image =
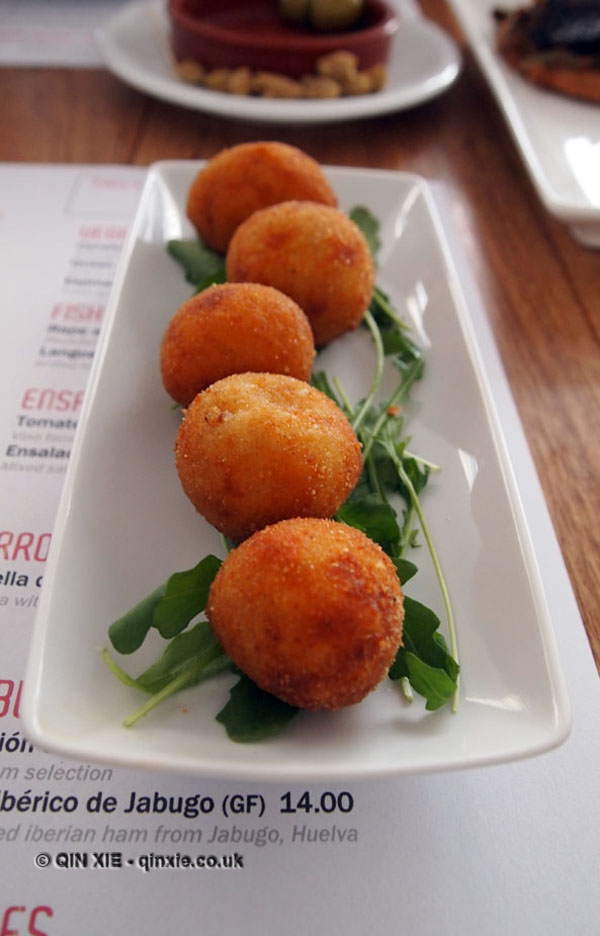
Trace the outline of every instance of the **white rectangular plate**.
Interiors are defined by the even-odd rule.
[[[552,623],[506,448],[468,314],[428,187],[416,176],[380,171],[329,169],[328,174],[344,209],[363,203],[380,219],[383,245],[379,257],[379,281],[427,347],[427,374],[415,389],[407,414],[413,449],[443,467],[427,488],[422,501],[449,585],[457,621],[462,675],[460,710],[426,713],[420,697],[409,707],[389,679],[361,704],[337,713],[300,714],[278,738],[251,746],[231,743],[214,717],[228,698],[229,675],[177,695],[132,729],[121,728],[121,720],[141,703],[139,693],[118,683],[100,658],[110,623],[174,571],[191,567],[209,551],[222,555],[220,538],[193,509],[180,488],[172,453],[179,417],[160,384],[159,347],[167,322],[192,289],[163,246],[168,238],[193,235],[184,214],[185,195],[199,164],[178,162],[152,167],[108,311],[61,500],[36,623],[24,694],[25,719],[29,736],[43,747],[84,759],[217,776],[256,779],[347,778],[473,766],[533,755],[559,744],[569,731],[569,708],[552,633]],[[372,377],[373,353],[367,333],[361,330],[335,342],[319,359],[316,366],[340,377],[351,397],[363,396]],[[425,547],[412,554],[421,569],[406,590],[443,616],[442,603]],[[126,657],[125,668],[139,673],[144,664]]]
[[[508,9],[527,4],[520,0],[509,0],[505,3],[494,0],[449,0],[504,115],[538,195],[548,211],[570,226],[574,237],[589,246],[600,247],[600,105],[567,97],[533,86],[504,63],[496,50],[496,25],[492,14],[495,6]]]

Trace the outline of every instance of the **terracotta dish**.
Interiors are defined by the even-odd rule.
[[[324,33],[300,26],[293,26],[285,22],[278,9],[276,0],[202,0],[168,0],[172,48],[177,61],[195,60],[207,69],[246,67],[252,69],[276,72],[297,78],[313,71],[318,59],[340,49],[354,53],[362,70],[387,61],[391,39],[398,27],[398,20],[389,6],[381,0],[366,0],[364,11],[356,26],[342,32]]]

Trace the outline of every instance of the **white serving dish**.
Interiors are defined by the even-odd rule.
[[[600,105],[571,98],[538,87],[528,82],[505,63],[496,50],[496,25],[492,14],[495,7],[510,9],[519,5],[519,0],[513,0],[500,4],[490,0],[449,0],[459,20],[482,70],[501,109],[539,198],[551,214],[569,226],[574,237],[587,246],[600,248]]]
[[[114,15],[97,34],[98,46],[107,67],[123,81],[160,99],[196,110],[255,123],[327,123],[368,117],[413,107],[445,92],[457,78],[461,64],[460,52],[455,42],[434,23],[417,14],[409,5],[400,6],[401,26],[393,39],[385,88],[379,93],[328,100],[287,100],[231,95],[184,83],[175,76],[168,36],[169,27],[164,1],[137,0]]]
[[[443,467],[422,500],[449,585],[456,617],[462,672],[460,710],[426,713],[421,699],[408,706],[389,680],[360,705],[338,713],[301,714],[277,739],[253,745],[233,744],[213,717],[227,700],[231,675],[177,695],[131,730],[120,723],[142,700],[137,692],[118,683],[100,658],[109,623],[175,571],[193,566],[207,552],[222,554],[220,538],[193,509],[182,492],[174,466],[172,449],[179,417],[162,388],[158,366],[159,345],[168,320],[192,289],[164,247],[166,239],[193,235],[182,206],[198,163],[176,162],[152,166],[114,288],[94,366],[60,504],[32,641],[24,693],[24,717],[29,738],[44,748],[81,759],[202,775],[265,780],[367,777],[468,767],[531,756],[558,745],[569,734],[569,706],[553,636],[552,609],[548,607],[519,493],[475,333],[428,185],[419,177],[395,172],[332,168],[326,170],[344,209],[363,203],[380,219],[383,245],[379,257],[379,281],[427,347],[427,370],[406,413],[413,449]],[[370,382],[373,357],[368,334],[361,330],[330,345],[317,365],[340,377],[350,396],[360,398]],[[442,601],[424,547],[413,554],[421,570],[406,591],[443,615]],[[143,666],[125,657],[124,667],[138,672]]]

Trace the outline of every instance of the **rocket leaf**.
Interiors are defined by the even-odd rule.
[[[230,739],[237,742],[255,742],[260,741],[280,732],[298,712],[299,710],[257,687],[255,683],[243,674],[230,691],[230,699],[217,715],[215,719],[223,725]]]
[[[109,638],[113,646],[119,653],[129,654],[140,648],[151,627],[156,627],[164,638],[171,638],[184,629],[196,615],[204,610],[211,583],[222,562],[216,556],[208,555],[192,569],[175,573],[156,589],[137,604],[129,611],[111,624],[108,631]]]
[[[225,268],[224,259],[221,255],[209,249],[200,238],[183,240],[178,238],[167,241],[167,251],[183,268],[187,281],[193,284],[197,290],[204,288],[214,282],[223,282],[225,278]]]

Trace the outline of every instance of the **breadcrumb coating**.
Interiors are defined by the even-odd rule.
[[[176,440],[175,450],[176,466],[184,491],[201,514],[221,532],[238,542],[265,526],[290,517],[332,517],[355,487],[362,469],[360,444],[345,415],[331,399],[307,383],[285,375],[247,373],[228,377],[213,384],[197,396],[185,412]]]
[[[187,203],[187,215],[205,243],[214,250],[224,253],[236,228],[256,210],[287,200],[309,200],[335,206],[337,198],[318,162],[298,148],[281,142],[262,141],[240,144],[221,151],[202,168],[189,189]]]
[[[227,654],[258,686],[291,704],[305,709],[337,709],[360,702],[384,678],[402,641],[403,597],[395,566],[381,548],[361,532],[332,520],[289,519],[259,531],[229,554],[211,586],[207,609],[212,628]]]
[[[312,332],[306,316],[297,304],[278,290],[258,284],[221,284],[212,286],[183,303],[168,325],[161,346],[161,371],[164,388],[182,406],[188,406],[197,394],[212,383],[232,374],[253,371],[285,374],[305,381],[309,379],[315,354]]]
[[[375,282],[375,266],[367,241],[358,227],[346,214],[334,207],[309,202],[287,201],[256,212],[239,227],[232,238],[226,257],[227,279],[234,282],[257,282],[275,287],[295,300],[308,317],[317,347],[322,346],[357,327],[370,302]]]

